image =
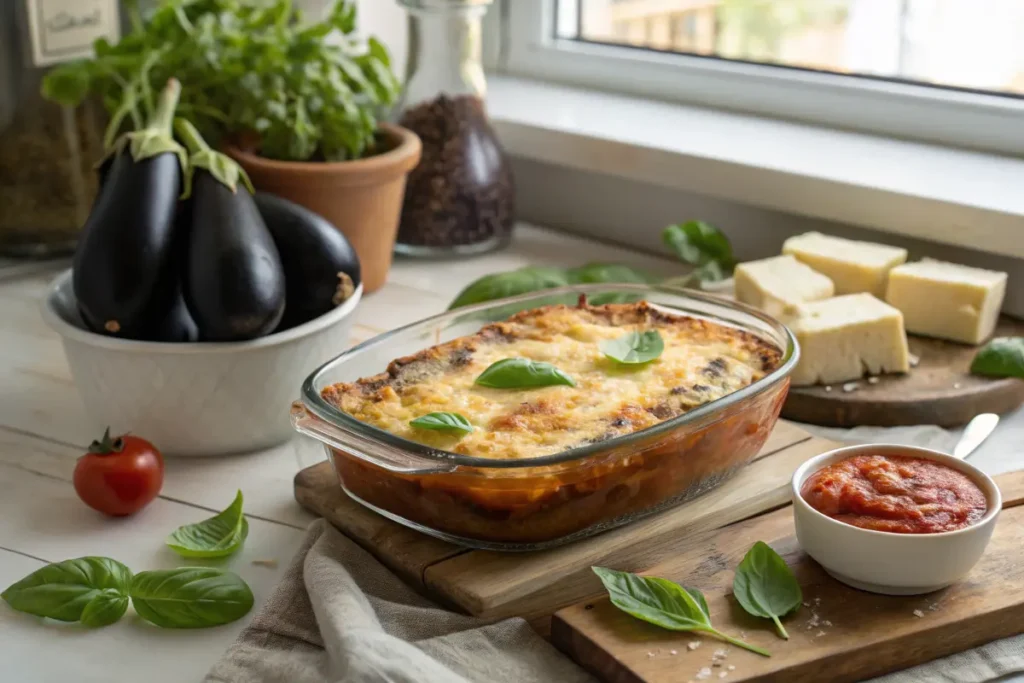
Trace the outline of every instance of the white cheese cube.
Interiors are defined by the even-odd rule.
[[[791,377],[793,385],[827,384],[859,379],[866,373],[874,375],[889,372],[907,372],[909,368],[909,353],[902,315],[898,310],[869,294],[861,293],[848,295],[802,304],[796,307],[796,316],[790,320],[790,326],[800,345],[800,359]]]
[[[791,256],[785,255],[740,264],[735,268],[734,277],[736,298],[740,301],[756,307],[772,316],[783,317],[794,304],[828,298],[835,294],[832,280]]]
[[[902,311],[907,332],[972,344],[979,344],[991,336],[997,323],[1006,288],[1008,274],[926,259],[922,261],[898,266],[890,272],[886,301]]]
[[[813,232],[788,238],[783,245],[783,253],[792,255],[815,270],[827,276],[833,281],[836,294],[868,292],[881,299],[885,296],[888,274],[892,268],[905,262],[908,254],[905,249],[867,242],[849,240]]]

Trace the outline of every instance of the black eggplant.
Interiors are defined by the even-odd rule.
[[[148,338],[166,317],[174,305],[177,276],[173,262],[176,205],[182,186],[182,171],[187,161],[185,151],[171,136],[171,125],[181,86],[173,78],[161,94],[157,106],[145,128],[122,136],[115,148],[99,194],[83,229],[73,263],[73,288],[85,325],[95,332],[132,339]]]
[[[248,177],[234,161],[210,148],[191,124],[179,118],[174,129],[190,151],[190,223],[182,283],[187,306],[199,329],[202,341],[235,341],[255,338],[272,332],[281,320],[285,306],[285,278],[278,250],[254,202]]]
[[[288,329],[323,315],[349,298],[360,282],[360,264],[355,251],[347,239],[334,225],[318,214],[290,201],[268,193],[258,192],[255,196],[255,201],[280,253],[287,284],[287,304],[279,329]]]

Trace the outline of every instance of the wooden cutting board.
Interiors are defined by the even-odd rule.
[[[910,335],[908,339],[910,352],[919,358],[919,364],[905,375],[882,375],[874,385],[864,380],[853,383],[855,391],[843,391],[844,383],[833,384],[830,389],[823,386],[791,387],[782,415],[788,419],[814,424],[841,427],[864,425],[888,426],[934,424],[946,427],[962,426],[978,414],[988,412],[1002,414],[1014,410],[1024,402],[1024,381],[1017,379],[993,379],[971,375],[968,370],[979,347]],[[996,330],[996,336],[1024,336],[1024,322],[1003,316]]]
[[[686,504],[568,546],[532,553],[505,553],[466,549],[425,535],[384,518],[354,502],[341,490],[334,470],[327,461],[301,471],[295,478],[295,495],[300,504],[329,521],[406,580],[438,600],[469,613],[486,618],[517,616],[532,618],[550,615],[555,609],[601,592],[602,588],[589,568],[596,563],[638,570],[672,557],[693,533],[714,529],[788,504],[791,473],[804,461],[837,445],[812,436],[794,424],[780,421],[756,460],[718,488]]]
[[[800,551],[795,539],[790,506],[723,529],[690,536],[671,556],[643,571],[705,591],[714,627],[771,651],[772,657],[764,658],[708,637],[666,631],[632,618],[611,605],[606,597],[570,606],[554,614],[551,626],[553,643],[603,681],[618,683],[673,683],[704,680],[734,683],[855,681],[898,670],[1024,631],[1024,492],[1024,471],[997,477],[1004,499],[1004,509],[986,554],[965,580],[949,588],[922,596],[892,597],[857,591],[837,582]],[[735,568],[746,552],[758,539],[769,543],[788,561],[804,590],[804,607],[783,621],[792,638],[786,642],[776,636],[770,621],[753,618],[741,610],[730,593]],[[727,655],[714,667],[714,652],[724,650]],[[690,651],[686,644],[700,641],[700,647]],[[711,670],[708,676],[699,675],[704,666]]]

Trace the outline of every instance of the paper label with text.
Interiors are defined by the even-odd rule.
[[[106,38],[113,43],[120,39],[119,0],[25,0],[33,62],[38,67],[91,56],[93,52],[93,42],[99,38]]]

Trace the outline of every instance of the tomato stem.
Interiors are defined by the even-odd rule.
[[[124,447],[123,437],[119,436],[111,439],[109,425],[105,430],[103,437],[99,440],[94,440],[90,445],[88,449],[89,453],[101,455],[108,455],[121,452]]]

